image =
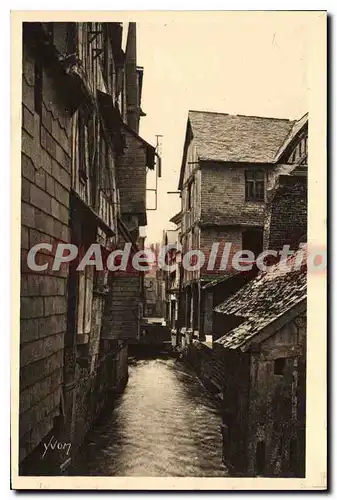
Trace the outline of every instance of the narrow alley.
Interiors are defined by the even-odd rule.
[[[138,361],[129,368],[129,381],[125,391],[117,402],[115,407],[89,435],[71,475],[133,476],[180,476],[219,477],[228,475],[221,461],[221,453],[220,414],[209,396],[193,373],[188,370],[184,364],[172,359],[150,359]]]

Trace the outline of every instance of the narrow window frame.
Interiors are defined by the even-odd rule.
[[[245,201],[250,202],[254,202],[265,203],[265,170],[245,170]]]
[[[187,211],[191,211],[193,207],[193,199],[194,179],[193,179],[188,183],[187,188]]]
[[[285,369],[286,367],[286,359],[285,357],[282,357],[274,359],[274,375],[279,376],[284,376]]]

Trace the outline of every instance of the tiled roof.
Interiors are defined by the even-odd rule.
[[[214,311],[227,315],[232,315],[243,319],[242,323],[220,338],[216,342],[227,348],[235,349],[242,346],[270,323],[283,315],[284,313],[292,308],[306,297],[307,289],[306,269],[302,267],[298,270],[284,271],[282,266],[278,263],[268,270],[261,273],[257,276],[224,302],[216,307]],[[287,262],[293,263],[297,253]]]
[[[294,125],[293,120],[237,115],[232,115],[221,113],[201,111],[189,111],[188,117],[190,122],[198,156],[200,160],[208,160],[226,162],[247,162],[268,163],[273,162],[277,153]]]
[[[240,273],[242,271],[238,271],[234,269],[228,274],[224,274],[217,277],[209,281],[202,285],[202,289],[207,289],[212,288],[218,285],[219,284],[224,282],[230,279],[234,276]]]
[[[290,144],[292,141],[300,131],[308,122],[308,113],[306,113],[302,118],[294,122],[292,127],[289,133],[284,142],[281,146],[275,157],[275,161],[279,161],[279,160],[286,149]]]

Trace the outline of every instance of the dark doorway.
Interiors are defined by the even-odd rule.
[[[297,464],[297,442],[293,437],[290,441],[289,456],[289,469],[291,474],[294,475],[298,475]]]
[[[191,326],[193,330],[198,330],[199,328],[199,292],[198,283],[193,283],[192,295],[193,305],[193,313],[192,324]]]
[[[242,251],[252,251],[256,259],[263,250],[263,229],[253,229],[251,230],[247,230],[242,233]]]
[[[257,475],[261,475],[264,473],[265,469],[265,442],[260,440],[257,444],[256,451],[256,471]]]
[[[171,305],[170,318],[170,325],[173,329],[175,326],[176,308],[176,302],[172,300],[170,304]]]
[[[186,289],[186,313],[185,324],[187,328],[190,328],[191,324],[191,310],[192,292],[190,284]]]

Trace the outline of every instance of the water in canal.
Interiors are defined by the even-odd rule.
[[[221,462],[221,452],[220,415],[210,397],[193,373],[182,363],[173,359],[149,359],[138,361],[129,368],[129,380],[125,391],[117,401],[114,409],[90,434],[75,468],[72,473],[78,475],[131,476],[177,476],[222,477],[228,475]]]

